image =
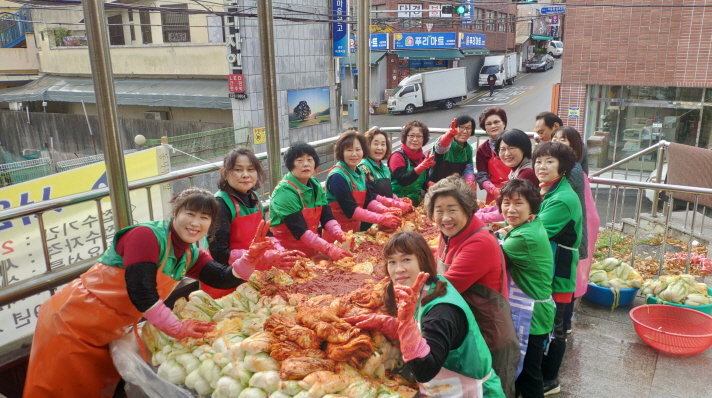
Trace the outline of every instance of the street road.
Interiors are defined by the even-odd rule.
[[[540,112],[550,110],[552,85],[560,81],[561,61],[556,59],[554,68],[545,72],[522,73],[517,77],[513,86],[507,86],[502,89],[496,89],[493,97],[489,97],[489,90],[485,87],[473,97],[449,110],[433,109],[419,111],[411,115],[393,114],[375,115],[371,116],[370,125],[385,127],[401,126],[411,120],[419,120],[430,127],[447,128],[455,117],[462,114],[468,114],[476,120],[484,109],[490,106],[499,106],[507,112],[508,122],[508,128],[516,128],[526,131],[532,131],[535,123],[535,116]]]

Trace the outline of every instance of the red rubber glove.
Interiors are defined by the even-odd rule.
[[[416,306],[420,296],[421,289],[428,277],[428,273],[420,272],[412,288],[407,286],[399,285],[394,286],[396,298],[398,301],[398,316],[399,324],[397,332],[404,361],[408,362],[414,359],[426,357],[429,354],[430,348],[426,341],[422,336],[414,317]]]
[[[378,331],[382,333],[391,340],[396,340],[398,336],[397,332],[399,323],[398,319],[388,315],[382,314],[366,314],[344,318],[343,320],[363,330],[374,331]]]
[[[384,226],[391,229],[397,229],[401,224],[401,218],[397,216],[388,213],[384,214],[380,214],[361,208],[356,208],[352,218],[362,222],[373,223]]]
[[[457,128],[457,117],[452,122],[449,129],[446,134],[441,137],[439,141],[439,146],[445,148],[449,147],[456,136],[460,132]]]
[[[435,165],[434,157],[435,156],[430,154],[429,150],[424,160],[414,168],[415,172],[419,175],[429,168]]]
[[[266,251],[256,266],[255,265],[256,270],[263,271],[269,270],[273,267],[285,270],[290,270],[296,263],[299,259],[299,257],[307,257],[303,252],[295,250],[283,250],[283,251],[272,249]]]
[[[187,320],[182,322],[176,318],[162,300],[159,300],[147,311],[143,315],[151,324],[169,336],[177,339],[181,339],[189,337],[198,338],[204,338],[206,333],[210,332],[214,329],[215,323],[211,322],[205,322],[193,320]]]
[[[269,230],[270,222],[265,222],[263,219],[258,226],[256,234],[246,252],[236,261],[232,263],[233,273],[236,277],[247,280],[254,271],[256,266],[265,253],[273,244],[271,240],[266,238],[266,235]]]
[[[301,236],[299,240],[318,251],[326,255],[333,260],[337,260],[348,257],[352,257],[352,254],[335,245],[331,244],[312,231],[308,230]]]

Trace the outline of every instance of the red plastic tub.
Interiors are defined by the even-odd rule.
[[[632,309],[629,314],[634,323],[635,329],[640,338],[649,345],[662,351],[675,354],[694,354],[702,352],[712,346],[712,316],[690,309],[665,305],[643,305]]]

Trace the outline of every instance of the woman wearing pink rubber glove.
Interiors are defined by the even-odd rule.
[[[475,185],[474,163],[473,156],[474,148],[469,144],[468,139],[474,135],[475,127],[475,122],[473,118],[467,115],[461,115],[453,120],[447,133],[438,139],[433,147],[435,154],[435,164],[429,171],[429,175],[428,180],[434,183],[453,174],[457,174],[463,178],[469,184],[474,187]]]
[[[218,205],[212,192],[192,187],[184,191],[175,199],[172,219],[141,223],[122,229],[116,233],[112,244],[94,266],[50,298],[40,308],[32,346],[24,393],[25,397],[112,397],[120,377],[113,364],[109,349],[109,343],[125,334],[126,328],[144,318],[157,328],[173,338],[202,338],[215,327],[212,322],[180,321],[163,302],[185,275],[220,289],[235,288],[243,281],[233,274],[233,267],[225,267],[195,245],[209,232],[218,212]]]
[[[225,265],[229,266],[239,259],[255,237],[259,223],[263,220],[263,209],[256,191],[266,181],[266,174],[261,163],[251,150],[241,148],[230,152],[225,156],[218,183],[219,190],[215,193],[219,208],[219,213],[216,232],[208,238],[210,253],[215,260]],[[273,238],[276,244],[267,251],[259,262],[257,270],[265,270],[275,267],[289,270],[304,253],[294,250],[286,250]],[[233,290],[223,290],[201,285],[201,289],[214,298],[218,298],[230,293]],[[249,274],[245,274],[244,280],[249,279]]]
[[[437,391],[444,396],[459,396],[468,398],[483,397],[504,397],[499,378],[492,369],[490,354],[467,303],[446,279],[436,274],[435,261],[424,238],[415,232],[400,232],[393,235],[384,247],[383,254],[386,270],[390,278],[384,298],[388,314],[372,314],[353,317],[344,319],[365,330],[378,330],[390,338],[399,340],[403,359],[419,383],[422,396]]]
[[[334,156],[337,161],[326,178],[326,196],[335,218],[339,223],[344,231],[350,231],[358,232],[368,229],[373,223],[392,229],[399,227],[401,223],[401,218],[391,212],[389,207],[376,200],[377,194],[368,187],[364,174],[358,166],[364,158],[369,156],[369,149],[366,139],[362,134],[354,132],[346,132],[341,135],[334,146]],[[328,230],[323,233],[325,240],[332,242],[335,238]]]
[[[360,170],[364,173],[368,189],[376,193],[376,200],[388,207],[392,207],[399,208],[403,214],[413,211],[412,202],[409,198],[399,198],[393,194],[391,182],[391,172],[387,165],[387,161],[391,154],[391,143],[388,134],[377,127],[375,127],[364,134],[369,148],[369,156],[365,156],[359,165]]]

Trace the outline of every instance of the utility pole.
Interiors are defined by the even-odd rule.
[[[121,140],[118,134],[119,129],[117,108],[107,28],[105,19],[104,0],[82,0],[92,74],[101,133],[103,140],[107,179],[115,228],[119,230],[132,225],[132,218],[128,184]]]
[[[261,61],[263,100],[265,111],[265,126],[270,190],[273,191],[282,176],[279,122],[274,46],[273,11],[272,0],[257,0],[257,6]]]
[[[357,66],[359,71],[358,86],[358,128],[359,132],[364,133],[369,129],[370,123],[370,104],[369,100],[370,96],[370,55],[369,36],[370,30],[370,0],[357,0]]]

